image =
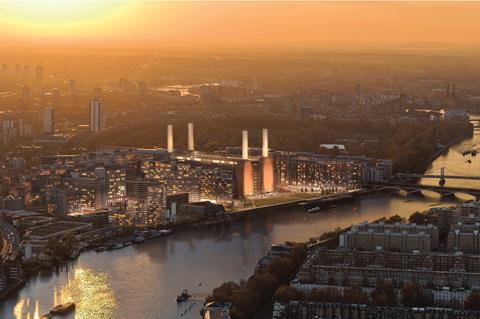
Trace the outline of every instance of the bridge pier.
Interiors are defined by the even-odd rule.
[[[456,193],[464,193],[475,197],[475,200],[480,200],[480,188],[472,188],[452,187],[416,184],[405,184],[393,182],[384,183],[380,184],[365,185],[368,187],[374,187],[380,191],[399,192],[406,192],[408,196],[424,196],[421,192],[422,190],[426,190],[438,193],[442,198],[454,198]]]
[[[400,195],[401,190],[397,188],[386,188],[381,190],[383,192],[385,192],[391,195]]]
[[[442,192],[441,195],[441,199],[451,199],[455,197],[455,193],[451,192],[447,192],[449,191],[445,192]]]
[[[423,197],[423,195],[421,189],[416,189],[408,191],[407,196],[414,196]]]

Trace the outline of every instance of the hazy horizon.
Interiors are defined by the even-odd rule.
[[[63,47],[79,48],[83,47],[152,50],[173,48],[218,49],[348,50],[431,50],[470,50],[477,51],[480,47],[480,24],[476,22],[480,14],[480,3],[474,2],[255,2],[197,2],[114,2],[102,1],[72,2],[34,1],[18,2],[9,1],[0,3],[0,35],[3,47],[33,47],[40,48]]]

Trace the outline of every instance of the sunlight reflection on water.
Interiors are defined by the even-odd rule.
[[[108,277],[106,273],[93,271],[89,269],[80,268],[75,270],[73,278],[69,278],[68,283],[64,286],[54,289],[53,294],[54,305],[70,302],[74,302],[76,306],[74,315],[68,316],[68,318],[83,319],[108,319],[112,318],[116,305],[116,300],[110,285]],[[32,303],[29,298],[20,298],[14,308],[13,313],[16,319],[40,319],[41,315],[39,309],[39,301],[35,300],[34,305],[34,309],[30,309]]]

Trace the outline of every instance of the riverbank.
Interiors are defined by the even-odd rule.
[[[88,319],[97,319],[155,317],[162,312],[162,318],[178,318],[192,303],[177,306],[175,298],[183,289],[187,289],[194,295],[205,294],[227,280],[237,281],[250,277],[258,260],[267,253],[271,245],[287,242],[304,242],[321,234],[367,220],[375,220],[381,217],[399,214],[405,217],[413,211],[421,211],[439,203],[435,198],[419,198],[413,201],[397,196],[362,196],[352,203],[331,208],[316,214],[308,214],[297,206],[280,210],[272,209],[256,214],[243,215],[219,225],[189,226],[177,229],[169,236],[116,250],[98,253],[92,250],[84,252],[77,259],[50,271],[43,271],[29,279],[23,289],[12,295],[0,310],[0,319],[19,319],[34,318],[36,302],[40,313],[44,313],[56,305],[63,296],[75,295],[78,311],[96,313],[96,317],[84,317]],[[102,300],[91,299],[84,289],[93,289],[89,286],[79,285],[78,280],[84,281],[88,274],[90,282],[105,282],[109,285],[103,288],[108,294],[103,300],[114,300],[105,305]],[[198,319],[201,302],[195,299],[196,303],[182,318],[187,319]],[[101,303],[103,312],[97,309]],[[155,304],[149,301],[155,298]]]
[[[248,214],[257,213],[274,209],[288,209],[296,206],[300,206],[307,207],[316,205],[323,201],[327,200],[331,200],[331,204],[335,204],[343,201],[346,197],[351,197],[355,198],[371,194],[377,191],[373,189],[369,189],[363,188],[352,191],[341,193],[329,195],[323,195],[300,199],[274,204],[256,207],[248,208],[240,210],[230,212],[229,214]]]
[[[292,201],[243,209],[234,211],[227,212],[224,217],[213,220],[206,220],[190,222],[187,222],[174,226],[175,231],[184,229],[193,228],[223,224],[235,221],[248,216],[269,213],[273,211],[281,212],[280,211],[300,208],[307,214],[307,208],[313,206],[320,205],[319,201],[329,200],[329,206],[344,202],[346,198],[353,199],[371,195],[378,191],[374,189],[360,189],[352,192],[330,195],[326,195],[305,199],[292,200]]]
[[[24,286],[26,281],[22,279],[23,280],[17,280],[14,284],[13,282],[10,286],[3,290],[1,294],[0,295],[0,301],[4,301],[6,299],[14,293],[20,289]]]
[[[306,200],[298,200],[291,202],[252,208],[234,213],[230,213],[222,219],[200,221],[174,226],[174,231],[170,236],[162,237],[158,240],[153,239],[117,249],[106,251],[107,254],[114,253],[124,254],[132,250],[128,247],[134,247],[134,251],[148,249],[142,247],[148,247],[152,245],[162,245],[174,239],[169,238],[201,232],[206,234],[219,229],[229,229],[237,224],[250,223],[251,219],[260,220],[267,219],[279,215],[287,216],[291,215],[309,219],[328,218],[334,214],[336,209],[348,208],[352,203],[344,206],[339,204],[337,208],[330,208],[324,212],[313,214],[307,214],[305,210],[298,205]],[[25,279],[27,284],[34,282],[34,278],[44,270],[51,270],[57,273],[58,269],[76,262],[75,260],[66,260],[62,262],[48,266],[32,268],[29,270]],[[77,258],[82,259],[86,255],[102,259],[100,254],[93,251],[95,247],[91,247],[83,252]],[[373,199],[371,191],[358,191],[359,196],[355,197],[360,201],[363,199]],[[311,202],[331,197],[326,195],[307,200]],[[129,239],[129,236],[122,236],[115,239],[121,241]],[[13,293],[22,287],[17,287]]]
[[[449,151],[450,148],[456,144],[460,143],[468,139],[466,138],[456,138],[446,145],[445,145],[432,155],[428,162],[428,166],[429,165],[435,161],[438,157],[444,154]],[[472,132],[473,134],[473,129]]]
[[[337,249],[340,244],[339,238],[341,234],[350,230],[355,224],[349,226],[320,234],[317,238],[313,238],[308,241],[299,243],[285,242],[285,244],[276,246],[271,248],[267,255],[260,258],[259,263],[260,267],[256,267],[252,275],[246,280],[242,280],[241,284],[228,280],[219,286],[213,289],[211,294],[205,299],[205,304],[209,302],[219,302],[221,305],[227,303],[230,311],[231,318],[244,319],[260,319],[271,318],[274,296],[277,296],[278,290],[282,285],[288,286],[298,273],[300,266],[308,260],[317,249]],[[385,216],[369,222],[376,223],[381,221],[387,224],[395,224],[399,222],[403,223],[410,222],[417,212],[412,211],[408,218],[403,218],[397,215],[391,216]],[[258,293],[257,287],[262,286],[262,292]],[[298,248],[303,252],[299,253]],[[427,212],[423,212],[425,217]]]

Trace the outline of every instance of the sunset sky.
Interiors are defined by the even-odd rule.
[[[271,46],[318,47],[333,45],[355,46],[368,44],[433,43],[480,43],[480,3],[464,2],[314,2],[123,2],[79,1],[75,2],[55,1],[0,2],[0,37],[4,44],[20,45],[39,44],[82,44],[150,47],[181,46],[233,47],[267,47]]]

